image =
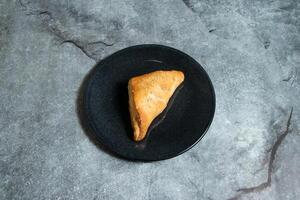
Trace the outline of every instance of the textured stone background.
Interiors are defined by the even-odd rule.
[[[136,200],[145,199],[161,200],[170,199],[190,200],[197,199],[217,200],[222,199],[300,199],[300,24],[300,0],[262,0],[258,1],[238,0],[234,1],[208,0],[158,0],[152,1],[142,0],[72,0],[0,0],[0,199],[111,199],[115,200],[128,199]],[[208,133],[196,147],[184,154],[171,160],[151,163],[134,163],[118,159],[101,150],[95,141],[87,136],[80,124],[76,110],[76,101],[81,82],[98,60],[122,48],[140,43],[154,43],[163,44],[177,48],[189,54],[202,64],[211,77],[216,90],[217,104],[215,118]]]

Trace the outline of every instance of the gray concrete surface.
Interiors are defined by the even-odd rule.
[[[204,199],[210,200],[229,199],[284,199],[295,200],[300,199],[300,113],[300,2],[296,0],[263,0],[255,1],[241,0],[231,1],[211,0],[207,1],[193,0],[163,0],[159,1],[135,0],[118,1],[114,0],[51,0],[0,0],[0,199],[109,199],[116,200],[129,199],[133,200],[148,199],[156,200],[177,199],[183,200]],[[85,133],[79,122],[76,110],[76,101],[81,83],[86,75],[98,60],[122,48],[140,43],[156,43],[175,47],[189,54],[202,64],[209,74],[215,87],[217,102],[215,118],[208,133],[198,145],[186,153],[173,159],[154,163],[135,163],[117,159],[99,148]]]

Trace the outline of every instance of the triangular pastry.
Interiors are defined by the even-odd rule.
[[[178,86],[183,82],[184,78],[184,74],[179,71],[171,70],[173,71],[157,71],[131,78],[128,83],[129,105],[130,114],[131,118],[131,123],[134,131],[134,135],[133,140],[138,141],[144,139],[151,123],[167,106],[168,102]]]

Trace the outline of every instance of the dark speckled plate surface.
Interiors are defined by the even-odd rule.
[[[153,161],[166,159],[174,157],[188,150],[192,147],[201,139],[208,129],[213,119],[215,108],[215,96],[212,84],[207,74],[198,62],[189,56],[178,50],[169,47],[158,45],[138,45],[121,50],[106,58],[97,64],[96,68],[88,81],[85,91],[84,104],[87,120],[100,142],[112,152],[121,157],[132,160]],[[133,131],[131,127],[128,105],[127,83],[131,77],[151,72],[156,70],[180,70],[184,72],[185,76],[185,80],[180,90],[178,90],[163,120],[151,130],[144,141],[137,143],[132,140]]]

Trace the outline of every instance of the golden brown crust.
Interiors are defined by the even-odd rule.
[[[183,82],[184,78],[184,74],[179,71],[171,70],[173,71],[157,71],[131,78],[128,83],[129,105],[132,126],[134,130],[134,140],[139,141],[143,139],[146,135],[148,129],[152,121],[165,109],[167,105],[169,100],[175,91],[178,86]]]

